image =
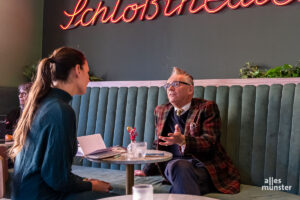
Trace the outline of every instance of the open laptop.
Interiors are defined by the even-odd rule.
[[[86,157],[92,159],[101,159],[114,156],[126,152],[126,149],[122,147],[116,146],[107,148],[101,135],[102,134],[93,134],[91,135],[81,136],[77,138],[79,144],[78,151],[76,155],[77,156],[81,156]]]

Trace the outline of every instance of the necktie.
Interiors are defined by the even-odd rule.
[[[183,113],[184,110],[182,109],[177,109],[176,113],[178,117],[179,116]]]

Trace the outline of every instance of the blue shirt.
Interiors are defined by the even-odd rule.
[[[24,146],[16,158],[14,171],[13,184],[13,190],[12,199],[33,200],[56,199],[62,199],[69,193],[91,190],[92,186],[90,182],[83,181],[81,177],[74,175],[71,171],[72,162],[77,150],[76,127],[76,121],[75,114],[71,106],[68,104],[72,98],[67,92],[56,88],[52,88],[45,98],[41,102],[36,112],[31,128],[28,132]]]

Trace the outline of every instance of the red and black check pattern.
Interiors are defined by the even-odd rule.
[[[217,190],[222,193],[232,194],[240,192],[240,175],[238,171],[234,166],[231,160],[226,153],[220,142],[220,136],[221,120],[217,106],[214,102],[201,99],[192,99],[191,107],[187,119],[184,133],[186,140],[186,146],[184,151],[184,155],[193,157],[203,162],[210,175],[212,181]],[[154,112],[156,119],[156,131],[157,137],[161,135],[169,112],[173,106],[169,103],[168,104],[157,106]],[[159,149],[158,142],[156,147]]]

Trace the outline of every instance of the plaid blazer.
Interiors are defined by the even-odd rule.
[[[231,194],[240,192],[240,175],[238,171],[234,166],[231,160],[226,153],[220,142],[220,136],[221,120],[218,107],[213,101],[209,101],[202,99],[193,98],[191,103],[191,107],[186,121],[184,135],[185,135],[186,145],[184,152],[184,156],[191,156],[203,162],[210,175],[212,181],[217,190],[222,193],[226,193]],[[173,106],[169,103],[167,104],[156,106],[154,113],[156,118],[155,121],[157,137],[161,135],[169,112]],[[161,146],[157,143],[156,148],[160,149]]]

